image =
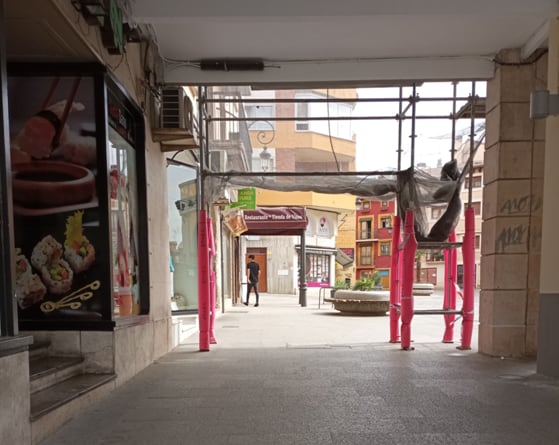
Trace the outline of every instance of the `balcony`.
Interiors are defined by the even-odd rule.
[[[380,228],[373,231],[361,232],[363,231],[357,231],[358,240],[357,238],[356,240],[357,243],[364,242],[375,242],[375,241],[392,239],[392,228]]]

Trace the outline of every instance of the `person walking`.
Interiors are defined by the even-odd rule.
[[[246,268],[247,284],[247,291],[246,300],[243,304],[247,306],[249,305],[249,300],[251,289],[254,289],[256,300],[255,307],[259,307],[259,299],[258,284],[259,278],[261,273],[259,264],[254,261],[255,258],[254,255],[249,255],[249,261]]]

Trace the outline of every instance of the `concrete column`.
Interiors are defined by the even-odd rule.
[[[541,244],[541,228],[543,193],[543,161],[545,130],[545,122],[532,120],[529,116],[530,92],[545,88],[546,83],[547,61],[545,56],[532,63],[521,63],[519,50],[505,50],[499,54],[495,77],[488,83],[487,102],[487,132],[485,156],[482,239],[479,351],[490,355],[514,357],[535,356],[537,348],[536,328],[537,324]]]
[[[559,186],[559,116],[551,116],[546,119],[545,160],[545,178],[543,186],[543,214],[541,260],[540,291],[540,308],[538,332],[538,353],[537,364],[538,372],[552,377],[559,378],[559,349],[556,342],[559,337],[559,200],[558,196]],[[551,94],[559,94],[559,18],[553,18],[550,22],[548,76],[547,88]]]

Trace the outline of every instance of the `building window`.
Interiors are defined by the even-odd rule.
[[[479,249],[481,245],[481,235],[476,235],[475,238],[475,249]]]
[[[366,279],[371,279],[373,274],[373,271],[370,270],[360,271],[359,279],[365,280]]]
[[[372,218],[361,218],[359,221],[359,239],[372,239]]]
[[[442,251],[430,251],[430,250],[425,253],[425,261],[430,262],[439,262],[444,261],[444,252]]]
[[[245,111],[248,118],[255,118],[255,121],[247,121],[248,128],[251,130],[272,131],[275,127],[273,119],[275,117],[274,108],[273,104],[245,104]]]
[[[372,245],[368,244],[370,245],[360,246],[359,249],[359,265],[372,265]]]
[[[383,209],[388,208],[388,201],[381,201],[381,208]]]
[[[309,117],[309,104],[306,102],[301,102],[296,104],[296,118],[305,118]],[[303,120],[296,120],[295,127],[296,131],[309,131],[309,121]]]
[[[364,201],[362,204],[362,208],[365,210],[369,210],[370,208],[370,201]]]
[[[471,206],[474,210],[474,214],[477,216],[481,215],[481,202],[473,202],[472,201]],[[464,209],[465,211],[468,207],[468,205],[466,202],[464,205]]]
[[[391,254],[391,242],[380,242],[380,248],[379,246],[380,256],[390,256]]]
[[[473,176],[472,179],[472,188],[481,188],[482,186],[482,177],[480,176]],[[467,191],[469,189],[470,179],[471,178],[467,177],[464,182],[464,187]]]
[[[444,207],[431,207],[431,219],[435,219],[435,220],[440,218],[443,212]]]
[[[393,228],[392,227],[392,219],[390,215],[386,215],[388,216],[380,216],[379,221],[380,228],[389,229]]]

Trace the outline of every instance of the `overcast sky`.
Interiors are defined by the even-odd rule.
[[[453,94],[452,82],[446,83],[427,83],[416,88],[416,94],[421,99],[416,105],[415,144],[414,150],[415,164],[425,163],[429,166],[436,166],[439,158],[443,164],[450,159],[452,120],[449,118],[453,110],[453,101],[421,101],[422,98],[451,98]],[[357,170],[362,171],[397,169],[398,129],[398,122],[395,118],[399,111],[398,101],[377,103],[363,102],[357,103],[354,114],[358,116],[389,116],[391,119],[375,120],[354,120],[354,127],[357,143]],[[405,115],[411,118],[402,122],[402,152],[401,169],[408,168],[411,164],[412,109],[410,107]],[[399,88],[376,88],[374,89],[358,89],[359,98],[399,98]],[[472,94],[472,82],[460,82],[457,86],[457,97],[466,98]],[[471,122],[469,118],[456,120],[456,134],[463,133],[469,135]],[[486,82],[476,82],[475,94],[480,97],[486,97]],[[411,87],[405,87],[402,96],[406,99],[412,95],[413,91]],[[446,116],[442,119],[421,119],[420,116]],[[456,111],[467,102],[457,100]],[[403,104],[404,109],[410,101],[405,100]]]

